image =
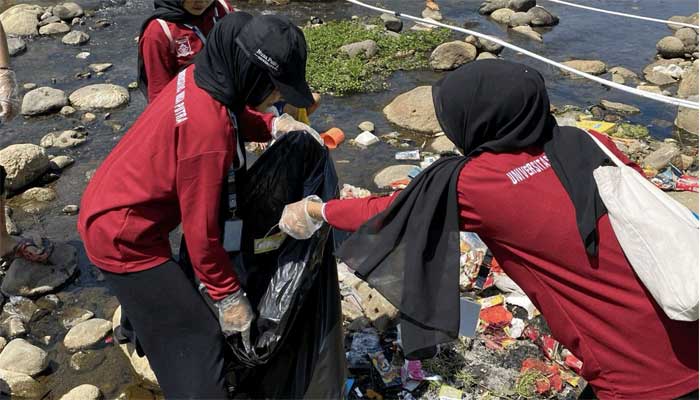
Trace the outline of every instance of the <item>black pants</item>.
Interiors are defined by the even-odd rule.
[[[198,291],[193,281],[178,263],[170,261],[159,266],[143,271],[125,274],[116,274],[103,271],[107,283],[122,305],[122,312],[127,315],[164,393],[167,399],[227,399],[225,376],[225,342],[216,317]]]

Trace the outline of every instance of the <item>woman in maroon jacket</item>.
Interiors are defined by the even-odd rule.
[[[600,399],[672,399],[692,393],[697,399],[698,377],[698,323],[669,320],[637,278],[617,240],[591,174],[596,167],[610,162],[583,130],[557,126],[551,112],[543,77],[531,67],[499,60],[474,61],[447,76],[433,87],[436,114],[444,132],[467,157],[444,157],[416,177],[405,191],[393,196],[331,201],[323,205],[309,198],[287,206],[280,222],[281,229],[294,237],[304,239],[324,220],[336,228],[354,231],[337,255],[402,310],[402,340],[409,355],[457,337],[459,319],[458,284],[459,230],[477,232],[507,273],[527,294],[546,318],[554,336],[584,363],[582,374]],[[605,136],[597,135],[623,161],[632,164]]]
[[[227,14],[234,10],[226,0],[154,0],[155,9],[153,14],[143,23],[139,37],[138,58],[138,80],[139,88],[149,101],[153,101],[168,83],[183,69],[191,64],[196,54],[204,48],[207,36],[216,23]]]
[[[106,282],[122,306],[167,398],[225,398],[227,394],[224,376],[225,335],[238,334],[250,328],[254,315],[221,240],[220,216],[223,183],[230,170],[245,165],[241,143],[245,140],[262,142],[292,130],[307,130],[308,126],[293,122],[285,127],[283,121],[259,112],[278,100],[281,94],[296,106],[307,107],[314,101],[305,80],[306,44],[302,32],[286,18],[271,16],[254,17],[242,12],[228,15],[212,30],[205,48],[195,62],[177,75],[150,104],[97,170],[83,194],[78,226],[88,257],[104,274]],[[172,259],[168,235],[181,222],[193,270],[186,270]],[[197,277],[218,309],[218,315],[212,312],[199,292],[192,275]]]

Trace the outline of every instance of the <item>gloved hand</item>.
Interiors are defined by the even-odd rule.
[[[323,224],[323,220],[319,220],[309,216],[308,207],[309,202],[315,202],[322,203],[321,199],[317,196],[310,196],[298,202],[286,205],[283,211],[279,224],[280,229],[285,233],[297,240],[305,240],[310,238]]]
[[[287,133],[294,131],[305,131],[317,140],[323,146],[324,142],[317,131],[305,124],[296,120],[288,114],[284,114],[274,118],[272,126],[272,138],[277,139]]]
[[[251,306],[243,290],[239,289],[238,291],[215,303],[219,311],[219,320],[222,331],[226,337],[234,334],[247,332],[250,328],[255,316]]]
[[[19,106],[18,89],[14,71],[10,70],[2,69],[0,71],[0,120],[4,123],[9,121],[14,118],[19,110]]]

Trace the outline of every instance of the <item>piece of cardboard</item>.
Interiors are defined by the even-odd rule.
[[[466,298],[460,298],[460,318],[459,335],[472,338],[475,337],[478,325],[481,308],[481,304],[470,299]]]

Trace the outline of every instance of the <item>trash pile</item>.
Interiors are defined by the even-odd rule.
[[[440,348],[436,358],[422,361],[404,359],[401,341],[401,326],[397,322],[398,311],[378,293],[353,275],[347,266],[340,264],[339,269],[344,320],[347,334],[345,339],[346,359],[350,375],[346,383],[345,394],[347,399],[438,399],[442,400],[498,398],[508,399],[539,398],[577,399],[587,384],[579,375],[583,364],[550,335],[547,325],[533,304],[516,283],[505,274],[482,241],[475,233],[461,232],[460,289],[462,295],[460,337],[458,341]],[[359,188],[351,187],[357,193]]]

